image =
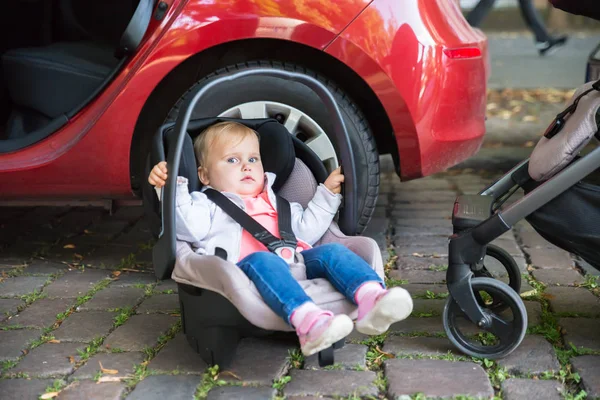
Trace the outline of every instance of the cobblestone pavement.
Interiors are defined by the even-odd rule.
[[[514,256],[524,277],[521,291],[529,316],[528,336],[514,353],[499,361],[472,359],[456,351],[445,336],[441,316],[447,294],[445,278],[449,216],[456,194],[480,191],[491,178],[460,170],[401,184],[391,171],[388,159],[383,165],[381,194],[376,213],[366,233],[379,242],[388,266],[388,284],[406,286],[415,299],[414,314],[405,321],[394,325],[387,336],[370,338],[353,334],[344,348],[336,351],[336,365],[321,371],[314,356],[303,360],[293,342],[270,339],[243,339],[233,363],[224,371],[208,368],[192,350],[181,332],[176,285],[170,281],[156,282],[151,272],[151,238],[139,208],[119,209],[112,217],[102,210],[58,208],[0,209],[0,243],[5,244],[0,253],[0,366],[2,370],[0,397],[4,399],[35,399],[44,392],[59,392],[58,399],[189,399],[193,398],[234,399],[389,398],[423,398],[434,397],[526,399],[584,398],[583,391],[590,397],[600,397],[600,335],[597,328],[600,304],[596,290],[596,271],[583,266],[568,253],[545,242],[525,223],[520,223],[496,242]]]

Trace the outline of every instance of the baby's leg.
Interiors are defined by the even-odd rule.
[[[302,252],[309,279],[318,278],[325,278],[351,301],[358,305],[358,316],[356,327],[359,332],[372,335],[384,333],[392,323],[402,320],[410,315],[413,306],[411,297],[405,289],[397,288],[386,290],[383,282],[373,269],[364,260],[344,246],[340,244],[331,243],[313,248]]]
[[[257,252],[246,257],[237,264],[256,286],[263,299],[274,312],[296,329],[304,355],[308,356],[329,347],[334,343],[342,339],[352,331],[353,325],[349,317],[342,315],[335,316],[330,312],[317,307],[312,300],[293,277],[287,263],[276,254],[265,252]]]

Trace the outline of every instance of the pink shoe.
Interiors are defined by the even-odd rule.
[[[372,308],[364,315],[359,318],[356,323],[356,329],[361,333],[369,335],[378,335],[387,331],[391,324],[402,320],[406,318],[411,314],[413,307],[412,297],[404,288],[394,287],[384,292],[376,300]]]
[[[331,312],[320,312],[319,315],[310,315],[304,319],[308,322],[302,324],[297,331],[299,337],[301,349],[304,356],[309,356],[327,348],[331,346],[335,343],[349,335],[353,329],[353,321],[346,315],[342,314],[334,316]]]

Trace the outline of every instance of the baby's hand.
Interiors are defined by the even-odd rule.
[[[155,165],[149,175],[148,182],[152,185],[158,188],[162,188],[165,185],[167,177],[167,164],[164,160]]]
[[[341,185],[344,181],[344,176],[341,172],[341,167],[336,168],[329,176],[324,183],[327,189],[329,189],[332,193],[337,194],[341,193]]]

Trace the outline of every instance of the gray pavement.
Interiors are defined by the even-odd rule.
[[[392,172],[390,158],[384,158],[381,192],[375,216],[366,234],[378,241],[387,262],[388,283],[404,285],[411,293],[416,304],[412,317],[393,326],[387,335],[372,338],[353,333],[345,347],[336,351],[336,366],[319,371],[315,357],[302,358],[293,342],[273,339],[243,339],[232,364],[220,372],[207,366],[186,342],[179,317],[176,286],[171,281],[156,282],[151,272],[149,234],[139,208],[120,209],[113,217],[100,210],[59,208],[0,208],[0,233],[6,246],[0,253],[0,368],[0,397],[4,399],[36,399],[42,392],[58,392],[58,399],[219,399],[308,399],[317,397],[355,399],[429,398],[438,397],[523,399],[532,398],[554,399],[571,398],[585,390],[590,397],[600,397],[600,337],[597,332],[600,305],[593,268],[585,276],[578,259],[544,241],[523,222],[495,242],[512,254],[523,275],[522,293],[530,322],[527,336],[519,348],[506,358],[496,361],[468,358],[455,349],[446,336],[441,319],[447,296],[445,281],[447,242],[453,198],[459,193],[477,191],[491,179],[480,174],[451,172],[401,184]],[[480,333],[469,323],[463,332]],[[505,280],[501,269],[490,268]]]
[[[565,46],[557,50],[554,54],[544,57],[539,56],[534,45],[533,37],[527,33],[488,33],[491,68],[491,76],[489,82],[489,87],[494,89],[503,88],[531,88],[550,87],[572,89],[584,83],[587,60],[591,52],[600,42],[600,32],[572,33],[569,40]]]

